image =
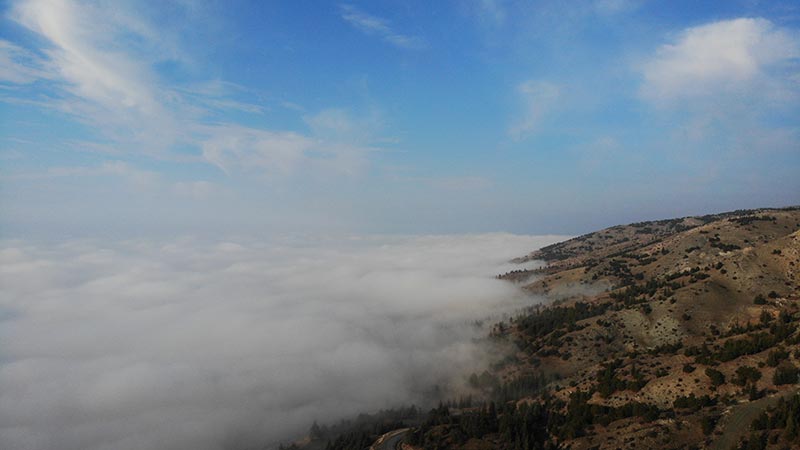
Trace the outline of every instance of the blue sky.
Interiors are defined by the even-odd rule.
[[[452,1],[318,2],[161,2],[23,0],[0,3],[0,232],[7,237],[30,235],[296,232],[437,233],[499,231],[526,233],[578,233],[618,223],[759,206],[800,204],[800,6],[796,2],[603,0],[579,2]]]

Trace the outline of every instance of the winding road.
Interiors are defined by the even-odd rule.
[[[735,406],[732,408],[730,413],[724,420],[722,424],[722,434],[710,447],[711,450],[728,450],[738,444],[740,439],[747,436],[751,430],[750,425],[758,416],[763,411],[777,403],[779,399],[787,397],[798,392],[794,390],[790,390],[775,395]]]
[[[402,440],[408,432],[410,428],[401,428],[403,429],[394,430],[383,435],[375,441],[375,442],[370,448],[370,450],[396,450]]]

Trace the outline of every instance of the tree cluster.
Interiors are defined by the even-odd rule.
[[[748,439],[741,443],[739,449],[745,450],[766,448],[768,442],[775,444],[784,443],[786,448],[797,448],[800,444],[800,397],[796,394],[787,399],[781,398],[775,407],[762,412],[751,424],[752,433]]]

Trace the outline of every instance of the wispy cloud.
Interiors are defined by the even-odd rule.
[[[309,129],[309,133],[305,134],[289,131],[274,131],[260,130],[233,124],[220,124],[203,127],[200,132],[205,135],[201,145],[204,158],[228,173],[235,171],[258,171],[269,174],[288,175],[299,172],[309,175],[314,172],[355,175],[367,167],[369,154],[379,149],[373,143],[382,126],[379,113],[374,112],[361,116],[354,115],[347,110],[338,108],[329,108],[314,114],[305,115],[303,119]]]
[[[266,170],[275,172],[288,173],[305,159],[307,154],[315,146],[316,141],[308,137],[292,132],[277,132],[257,130],[235,125],[226,125],[209,128],[210,136],[202,144],[202,150],[204,158],[228,173],[234,170]]]
[[[407,49],[420,49],[427,46],[425,40],[419,37],[403,34],[396,31],[391,27],[388,21],[379,17],[364,12],[353,5],[345,4],[340,5],[341,16],[344,20],[357,29],[365,34],[379,37],[385,41],[397,47]]]
[[[116,38],[120,39],[123,32],[135,33],[140,30],[126,27],[121,15],[104,14],[102,27],[97,25],[98,11],[86,6],[63,1],[32,0],[18,3],[12,13],[12,17],[22,25],[48,39],[54,46],[45,52],[73,95],[89,100],[113,113],[122,110],[146,116],[158,114],[161,106],[157,100],[158,92],[146,79],[150,74],[144,73],[144,67],[117,49],[104,50]],[[147,38],[146,35],[139,34],[139,38]],[[118,31],[110,31],[118,26]]]
[[[550,82],[541,80],[530,80],[517,85],[517,92],[522,103],[522,112],[520,118],[513,122],[508,131],[509,136],[517,141],[525,138],[536,132],[541,121],[553,108],[560,95],[560,91],[558,86]]]
[[[42,108],[55,108],[98,131],[98,142],[88,142],[86,146],[113,148],[118,155],[145,155],[161,159],[182,160],[186,154],[175,149],[190,147],[208,162],[230,173],[239,170],[264,170],[268,173],[285,173],[309,165],[319,169],[329,168],[337,172],[355,173],[365,166],[363,139],[358,143],[316,136],[313,131],[260,128],[232,123],[220,123],[228,111],[260,115],[267,109],[259,102],[241,100],[243,87],[218,79],[182,85],[160,76],[156,65],[164,62],[181,63],[184,57],[177,42],[173,42],[135,12],[121,7],[116,11],[94,4],[76,3],[66,0],[23,0],[13,6],[10,17],[21,25],[45,38],[48,44],[34,52],[6,42],[0,42],[0,81],[16,84],[27,84],[39,80],[47,82],[48,101],[44,102],[8,95],[3,101],[32,102]],[[404,43],[404,35],[386,34],[398,45]],[[406,44],[413,46],[414,40],[409,38]],[[372,29],[379,30],[380,26],[375,22]]]
[[[507,16],[507,12],[502,0],[475,0],[470,3],[473,12],[482,22],[494,24],[503,24],[505,21]]]
[[[328,108],[313,114],[305,115],[303,119],[315,136],[333,141],[346,142],[359,142],[366,143],[371,141],[383,129],[384,125],[380,111],[373,109],[364,114],[357,116],[345,109],[339,108]]]
[[[590,0],[578,2],[569,2],[546,0],[531,2],[508,0],[466,0],[458,3],[467,14],[471,16],[491,34],[485,37],[493,40],[506,34],[493,35],[502,29],[515,35],[524,36],[531,33],[537,34],[537,40],[551,41],[558,38],[555,34],[572,34],[590,22],[596,22],[599,18],[605,20],[614,19],[638,8],[642,2],[641,0]],[[536,29],[531,29],[534,23]]]
[[[612,15],[632,10],[638,7],[641,2],[637,0],[595,0],[593,3],[594,10],[599,14],[604,15]]]
[[[47,105],[70,115],[97,130],[120,146],[142,153],[158,153],[166,150],[186,134],[182,121],[187,112],[174,91],[162,85],[150,65],[154,63],[171,59],[171,53],[161,51],[160,37],[140,20],[122,8],[114,13],[95,5],[59,0],[29,0],[16,3],[9,16],[21,25],[45,38],[48,44],[40,49],[53,73],[53,82],[48,86],[51,99]]]
[[[28,84],[40,79],[50,78],[52,75],[45,69],[43,60],[37,55],[8,41],[0,40],[0,83],[21,84]]]

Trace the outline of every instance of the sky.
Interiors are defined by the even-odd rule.
[[[793,1],[673,1],[601,0],[578,2],[512,0],[320,2],[18,0],[0,2],[0,231],[3,237],[144,236],[281,232],[410,234],[494,232],[576,234],[620,223],[763,206],[800,204],[800,5]]]
[[[0,335],[0,447],[20,449],[164,450],[258,448],[301,435],[315,419],[324,423],[405,403],[430,401],[432,384],[455,393],[466,375],[487,365],[486,330],[476,326],[540,301],[494,276],[517,267],[508,260],[569,236],[616,224],[745,208],[800,204],[800,10],[796,1],[701,1],[589,0],[578,2],[497,0],[318,2],[154,0],[0,0]]]

